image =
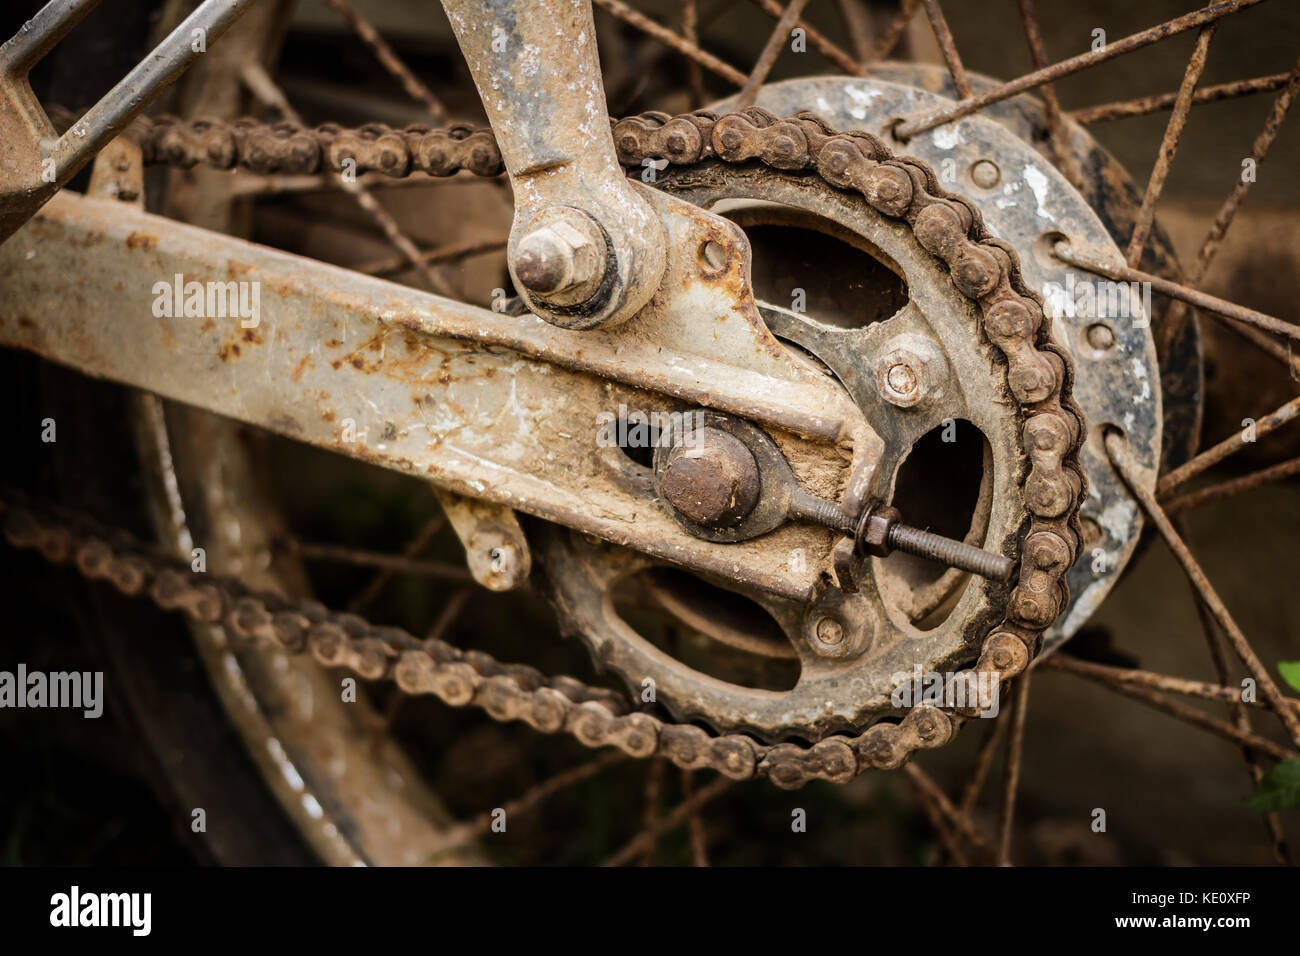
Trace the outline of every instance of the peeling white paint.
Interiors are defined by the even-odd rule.
[[[1052,222],[1056,221],[1054,216],[1046,209],[1046,203],[1048,184],[1047,176],[1040,170],[1032,166],[1026,165],[1023,172],[1023,177],[1030,190],[1034,193],[1037,203],[1037,211],[1038,215]]]

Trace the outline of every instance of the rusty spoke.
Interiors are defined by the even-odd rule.
[[[879,43],[873,52],[869,62],[885,58],[894,50],[914,16],[921,0],[902,0],[900,8],[883,32]]]
[[[360,182],[346,180],[340,175],[339,180],[342,187],[379,227],[390,243],[417,269],[433,291],[448,297],[454,297],[455,293],[433,266],[419,264],[419,252],[414,243],[404,232],[392,216]],[[251,61],[242,69],[241,78],[253,95],[277,109],[287,120],[300,127],[305,125],[282,91],[260,64]]]
[[[842,24],[852,44],[853,57],[859,64],[868,60],[872,54],[871,29],[869,10],[861,0],[837,0],[837,7]]]
[[[696,110],[701,109],[707,101],[707,95],[704,85],[703,75],[699,61],[688,57],[686,63],[688,87],[691,93],[691,109]],[[698,20],[699,22],[697,0],[681,0],[682,18],[682,35],[687,42],[697,47],[699,47]]]
[[[966,71],[958,53],[952,34],[939,4],[938,0],[921,0],[945,64],[954,83],[959,98],[964,100],[970,98],[973,94]]]
[[[1054,158],[1057,166],[1075,187],[1082,190],[1083,176],[1070,148],[1069,139],[1055,87],[1050,83],[1044,83],[1040,90]],[[1019,11],[1031,54],[1031,61],[1034,69],[1043,69],[1048,63],[1045,45],[1031,0],[1019,0]]]
[[[932,802],[947,823],[985,857],[993,858],[995,850],[963,814],[957,809],[929,775],[913,762],[907,762],[901,769],[908,780]]]
[[[661,758],[655,758],[650,760],[645,772],[644,791],[643,830],[652,831],[658,819],[663,786],[663,782],[667,761]],[[648,841],[640,857],[639,866],[652,866],[657,841],[653,836]]]
[[[1072,111],[1065,115],[1081,125],[1149,114],[1172,108],[1177,100],[1177,92],[1171,92],[1093,106]],[[1290,76],[1289,72],[1198,88],[1192,96],[1191,105],[1195,106],[1259,93],[1276,91],[1286,86]]]
[[[707,851],[707,836],[703,819],[698,807],[693,807],[688,818],[688,834],[693,866],[706,867],[710,866]],[[681,772],[681,783],[684,800],[690,800],[695,794],[694,771],[682,767]]]
[[[348,602],[347,607],[350,612],[357,612],[375,600],[394,574],[396,569],[390,567],[384,567],[379,569],[363,589]],[[401,557],[407,560],[414,559],[428,544],[446,524],[446,515],[440,512],[427,522],[403,549]]]
[[[1008,722],[995,720],[991,723],[981,743],[972,774],[963,791],[959,808],[964,817],[969,817],[981,793],[999,743]]]
[[[438,616],[430,627],[424,638],[425,646],[433,645],[443,640],[451,627],[459,617],[468,601],[473,595],[475,585],[465,584],[452,593],[443,605]]]
[[[1206,273],[1255,177],[1247,178],[1239,174],[1233,188],[1221,206],[1188,272],[1188,282],[1199,283]],[[1257,168],[1264,160],[1300,88],[1300,59],[1287,76],[1286,83],[1275,100],[1263,127],[1252,145],[1251,158]],[[1158,350],[1163,354],[1175,338],[1186,318],[1186,308],[1179,302],[1174,302],[1156,330]],[[1286,362],[1295,371],[1300,365],[1292,361],[1288,355]]]
[[[753,105],[758,92],[773,67],[808,0],[790,0],[765,44],[739,95],[737,106],[742,109]]]
[[[1226,685],[1228,678],[1228,667],[1221,634],[1214,622],[1204,601],[1197,600],[1196,609],[1219,682]],[[1288,865],[1288,851],[1284,834],[1276,811],[1263,814],[1263,821],[1275,859],[1282,865]],[[1227,701],[1228,713],[1233,725],[1244,733],[1249,733],[1252,728],[1245,704],[1235,695]],[[1266,773],[1258,754],[1250,748],[1243,746],[1241,750],[1247,766],[1247,774],[1257,788]],[[1186,533],[1180,522],[1177,527],[1180,533]]]
[[[1156,493],[1163,496],[1192,478],[1244,448],[1248,443],[1245,433],[1235,433],[1161,477],[1156,485]],[[1254,435],[1256,439],[1268,434],[1295,418],[1300,412],[1300,395],[1267,415],[1260,417],[1254,424]]]
[[[905,777],[911,786],[925,815],[938,836],[954,865],[961,866],[968,866],[969,862],[952,826],[950,826],[932,792],[920,784],[916,777],[909,774]]]
[[[448,116],[446,108],[434,93],[417,77],[371,24],[345,0],[325,0],[349,25],[371,51],[380,64],[398,81],[407,95],[424,106],[436,123],[446,122]]]
[[[1012,712],[1010,716],[1012,722],[1003,774],[1003,789],[999,823],[999,842],[997,860],[999,866],[1011,866],[1011,845],[1023,750],[1023,743],[1028,703],[1028,693],[1032,669],[1027,669],[1019,678],[1014,688],[1011,702]]]
[[[459,582],[472,581],[469,571],[459,565],[420,560],[407,557],[342,546],[300,541],[295,538],[285,538],[282,543],[287,552],[306,559],[385,569],[395,572],[424,576]]]
[[[1135,267],[1140,263],[1153,220],[1155,207],[1161,193],[1178,147],[1180,138],[1191,108],[1191,99],[1204,68],[1210,44],[1217,24],[1211,23],[1201,28],[1184,74],[1137,216],[1126,254],[1128,266]]]
[[[810,44],[839,70],[850,75],[859,76],[865,75],[865,71],[860,61],[828,38],[817,29],[801,19],[796,19],[793,25],[803,29]],[[778,19],[784,16],[785,10],[777,0],[753,0],[767,14]]]
[[[609,767],[628,759],[628,755],[616,749],[610,749],[590,760],[555,775],[533,786],[518,797],[506,803],[500,809],[504,810],[507,820],[534,809],[547,799],[592,777]],[[432,862],[472,841],[490,833],[494,817],[493,811],[486,811],[470,821],[456,825],[447,831],[444,842],[434,851]]]
[[[1251,326],[1262,331],[1300,341],[1300,326],[1208,294],[1195,288],[1138,269],[1132,266],[1117,266],[1083,256],[1072,251],[1066,242],[1058,243],[1054,253],[1056,257],[1067,264],[1122,282],[1148,283],[1152,290],[1198,307],[1214,315]]]
[[[963,101],[952,107],[906,121],[896,128],[895,134],[904,139],[976,113],[991,105],[1134,51],[1181,33],[1212,23],[1226,16],[1255,5],[1263,0],[1226,0],[1163,23],[1109,44],[1104,48],[1075,56],[1027,74]]]
[[[508,241],[506,236],[484,240],[472,240],[443,246],[433,249],[419,252],[417,257],[421,263],[426,265],[455,263],[477,255],[504,250]],[[377,276],[391,275],[411,267],[411,263],[404,257],[389,258],[373,261],[354,267],[355,271]]]
[[[1167,515],[1171,517],[1189,509],[1211,502],[1234,496],[1243,492],[1253,490],[1266,484],[1300,474],[1300,456],[1248,474],[1179,496],[1162,500],[1162,505]]]
[[[1142,688],[1218,702],[1241,702],[1241,688],[1176,677],[1139,669],[1123,668],[1075,658],[1066,653],[1049,655],[1037,665],[1069,672],[1108,684]],[[1300,699],[1287,698],[1293,711],[1300,717]],[[1265,703],[1255,700],[1249,706],[1265,708]]]
[[[594,0],[595,4],[607,12],[656,39],[738,87],[743,87],[746,81],[746,75],[673,31],[665,27],[619,0]]]
[[[1300,743],[1300,718],[1289,704],[1243,634],[1196,560],[1151,492],[1146,490],[1136,478],[1136,464],[1125,439],[1116,431],[1106,435],[1105,444],[1109,457],[1183,568],[1193,586],[1249,673],[1256,681],[1262,696],[1271,706],[1293,741]],[[1236,728],[1224,724],[1238,734]]]
[[[1071,660],[1069,665],[1056,664],[1052,666],[1104,684],[1117,692],[1146,704],[1184,722],[1198,727],[1232,742],[1249,747],[1280,761],[1294,759],[1300,756],[1297,752],[1255,734],[1243,732],[1233,725],[1209,716],[1202,711],[1162,696],[1158,691],[1130,682],[1118,682],[1101,677],[1094,672],[1075,667],[1080,662]]]
[[[622,866],[637,858],[662,835],[675,829],[706,804],[729,789],[736,782],[725,776],[720,776],[695,792],[667,814],[659,817],[652,826],[646,828],[604,861],[603,866]]]
[[[985,857],[992,858],[994,852],[992,846],[957,808],[940,787],[931,777],[914,762],[909,761],[902,766],[902,772],[918,790],[923,791],[936,807],[950,826]]]

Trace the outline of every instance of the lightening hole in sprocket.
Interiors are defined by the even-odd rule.
[[[797,684],[801,668],[793,648],[777,621],[762,607],[750,599],[714,585],[684,571],[659,568],[626,577],[616,585],[612,595],[614,610],[637,634],[663,652],[702,674],[742,687],[787,692]]]
[[[982,431],[968,421],[957,419],[944,422],[916,441],[898,469],[892,504],[899,509],[906,524],[981,546],[988,528],[992,490],[992,450]],[[884,600],[898,607],[917,628],[928,631],[944,623],[963,592],[971,576],[933,561],[895,551],[877,562]]]

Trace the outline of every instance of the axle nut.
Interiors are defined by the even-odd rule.
[[[554,206],[543,210],[522,230],[513,250],[511,268],[518,283],[529,292],[553,306],[571,306],[586,302],[596,295],[603,282],[608,262],[607,241],[602,227],[588,214],[574,207]]]
[[[680,515],[697,524],[718,529],[732,527],[741,522],[753,509],[759,499],[760,479],[757,464],[751,451],[740,439],[718,428],[705,427],[694,430],[688,438],[670,451],[662,473],[661,485],[664,498]]]

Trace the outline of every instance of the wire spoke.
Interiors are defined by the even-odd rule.
[[[369,48],[380,63],[401,85],[409,97],[425,106],[435,123],[444,123],[448,117],[447,109],[428,86],[420,81],[371,24],[345,0],[325,0],[348,24]]]
[[[1212,618],[1204,601],[1198,600],[1195,605],[1214,667],[1220,683],[1226,684],[1228,679],[1228,667],[1221,634]],[[1288,864],[1288,854],[1285,837],[1277,813],[1269,812],[1263,815],[1264,827],[1270,838],[1271,848],[1276,859],[1283,865]],[[1252,730],[1246,707],[1235,694],[1227,703],[1228,713],[1233,725],[1245,734]],[[1243,746],[1242,753],[1246,763],[1248,775],[1257,788],[1265,773],[1258,754],[1250,748]],[[1185,534],[1185,529],[1180,522],[1177,527],[1180,533]]]
[[[1142,688],[1218,702],[1241,701],[1241,688],[1176,677],[1139,669],[1123,668],[1075,658],[1067,653],[1057,653],[1044,658],[1036,665],[1065,671],[1089,678],[1107,684]],[[1300,699],[1287,698],[1292,710],[1300,716]],[[1265,708],[1266,704],[1257,700],[1249,703],[1252,707]]]
[[[953,81],[959,98],[964,100],[970,98],[973,94],[966,71],[958,53],[949,27],[940,7],[938,0],[921,0],[945,64]]]
[[[1149,114],[1174,107],[1178,94],[1174,92],[1109,103],[1070,111],[1067,116],[1081,125]],[[1198,88],[1192,97],[1191,105],[1195,106],[1259,93],[1276,91],[1287,85],[1290,74],[1281,73],[1268,76],[1248,79]]]
[[[634,837],[630,841],[604,861],[603,866],[622,866],[636,858],[659,837],[675,829],[706,804],[729,789],[736,782],[727,777],[720,776],[695,792],[667,814],[658,818],[652,827],[648,827]]]
[[[468,570],[459,565],[414,559],[383,552],[378,552],[341,546],[299,541],[294,538],[286,538],[282,543],[286,551],[306,559],[385,569],[397,572],[461,582],[468,582],[473,580]]]
[[[1264,468],[1241,477],[1223,482],[1179,496],[1162,500],[1162,506],[1169,517],[1212,501],[1221,500],[1291,476],[1300,475],[1300,457]]]
[[[1059,100],[1054,87],[1050,82],[1041,86],[1040,94],[1043,100],[1046,120],[1055,161],[1070,182],[1080,189],[1083,183],[1082,174],[1070,148],[1069,139],[1062,116]],[[1043,69],[1048,63],[1043,38],[1033,9],[1032,0],[1019,0],[1019,9],[1031,55],[1031,61],[1034,69]]]
[[[837,0],[837,7],[841,22],[852,44],[853,58],[859,64],[869,59],[872,54],[871,31],[869,10],[864,6],[862,0]]]
[[[882,34],[880,42],[870,59],[870,63],[882,59],[890,55],[902,37],[908,25],[913,18],[920,4],[920,0],[903,0],[899,10]]]
[[[1279,761],[1300,757],[1296,752],[1255,734],[1243,732],[1233,725],[1211,717],[1199,710],[1166,698],[1158,692],[1139,685],[1126,682],[1115,682],[1099,677],[1094,673],[1075,666],[1081,662],[1071,659],[1067,663],[1046,664],[1097,681],[1124,695],[1142,702],[1171,716],[1241,745],[1250,747]],[[1061,655],[1053,655],[1050,661]]]
[[[1180,137],[1190,111],[1192,96],[1203,71],[1216,24],[1210,23],[1202,28],[1199,33],[1180,86],[1135,223],[1126,254],[1128,265],[1134,268],[1140,263],[1154,217],[1154,211],[1179,144]]]
[[[965,816],[961,814],[939,787],[915,762],[909,761],[900,769],[907,778],[938,810],[948,824],[982,854],[987,858],[994,858],[994,849]]]
[[[963,101],[956,105],[900,124],[895,130],[896,136],[905,139],[980,111],[991,105],[1052,82],[1181,33],[1217,21],[1223,17],[1258,4],[1263,0],[1225,0],[1108,44],[1102,49],[1087,52],[1032,72]]]
[[[597,5],[612,15],[656,39],[738,87],[743,87],[747,77],[738,70],[671,30],[665,27],[619,0],[593,0]]]
[[[701,109],[707,100],[702,71],[697,60],[687,57],[686,62],[688,85],[691,92],[691,106],[693,110]],[[682,20],[682,35],[686,41],[698,47],[699,43],[698,26],[698,13],[697,0],[681,0]]]
[[[954,864],[958,866],[969,866],[969,861],[953,828],[949,824],[932,793],[921,785],[915,777],[909,774],[905,776],[917,797],[922,809]]]
[[[444,278],[433,267],[419,263],[419,252],[414,243],[403,231],[393,217],[371,194],[366,186],[359,182],[346,180],[340,174],[339,181],[343,188],[363,210],[369,214],[388,240],[419,272],[433,290],[439,294],[452,298],[456,295]],[[241,78],[254,96],[279,110],[286,119],[300,127],[306,127],[300,116],[289,102],[285,94],[259,63],[251,62],[241,71]]]
[[[1244,448],[1249,442],[1245,433],[1237,433],[1208,449],[1161,477],[1156,485],[1156,494],[1165,495],[1192,478]],[[1300,415],[1300,395],[1281,406],[1276,410],[1256,420],[1254,424],[1254,438],[1263,437]]]
[[[804,29],[807,41],[826,59],[842,72],[855,76],[864,76],[866,72],[859,59],[851,55],[810,24],[800,18],[792,25]],[[753,0],[763,11],[774,18],[780,19],[785,12],[778,0]]]
[[[558,794],[616,764],[628,759],[628,755],[621,750],[611,749],[588,761],[553,776],[535,785],[513,800],[506,802],[502,808],[507,819],[526,813],[554,795]],[[444,840],[432,854],[432,861],[488,834],[496,816],[493,811],[486,811],[470,821],[456,825],[447,831]]]
[[[707,852],[707,835],[702,815],[697,807],[691,810],[688,819],[688,833],[693,865],[697,867],[706,867],[710,865]],[[689,801],[695,794],[694,771],[682,767],[681,772],[681,784],[684,799]]]
[[[1109,457],[1183,568],[1192,584],[1251,676],[1255,679],[1262,696],[1271,706],[1293,741],[1300,743],[1300,718],[1284,697],[1209,581],[1204,572],[1161,508],[1155,497],[1136,480],[1137,466],[1125,439],[1116,431],[1106,435],[1105,444]]]
[[[1203,279],[1255,177],[1238,176],[1232,190],[1220,208],[1188,272],[1188,282],[1198,283]],[[1275,100],[1263,127],[1252,145],[1251,158],[1256,168],[1263,162],[1300,88],[1300,58],[1287,76],[1287,82]],[[1164,355],[1185,321],[1187,309],[1176,301],[1171,306],[1157,329],[1157,349]]]
[[[419,252],[417,256],[420,263],[425,265],[454,263],[477,255],[504,250],[508,242],[506,236],[483,240],[474,240],[442,246],[434,249]],[[354,271],[377,276],[391,275],[411,267],[411,263],[404,257],[399,257],[373,261],[354,267]]]
[[[1013,712],[1011,716],[1012,723],[1004,769],[1003,796],[999,827],[998,866],[1011,866],[1010,851],[1023,750],[1023,743],[1028,705],[1028,694],[1032,669],[1027,669],[1019,678],[1014,687],[1011,705]]]
[[[742,109],[752,106],[759,90],[773,67],[808,0],[790,0],[765,44],[763,49],[741,91],[737,106]]]
[[[1230,319],[1273,334],[1300,341],[1300,326],[1208,294],[1197,289],[1138,269],[1132,266],[1116,266],[1080,255],[1072,251],[1067,242],[1057,244],[1054,255],[1067,264],[1122,282],[1146,283],[1155,291],[1196,306],[1216,316]],[[1135,231],[1134,238],[1143,238]],[[1140,258],[1141,248],[1136,250]],[[1149,227],[1151,219],[1146,220]]]
[[[385,567],[378,570],[365,587],[348,602],[347,609],[353,613],[360,611],[378,597],[395,572],[392,567]],[[441,511],[428,521],[403,549],[402,554],[403,559],[414,559],[428,544],[446,524],[446,516]]]

